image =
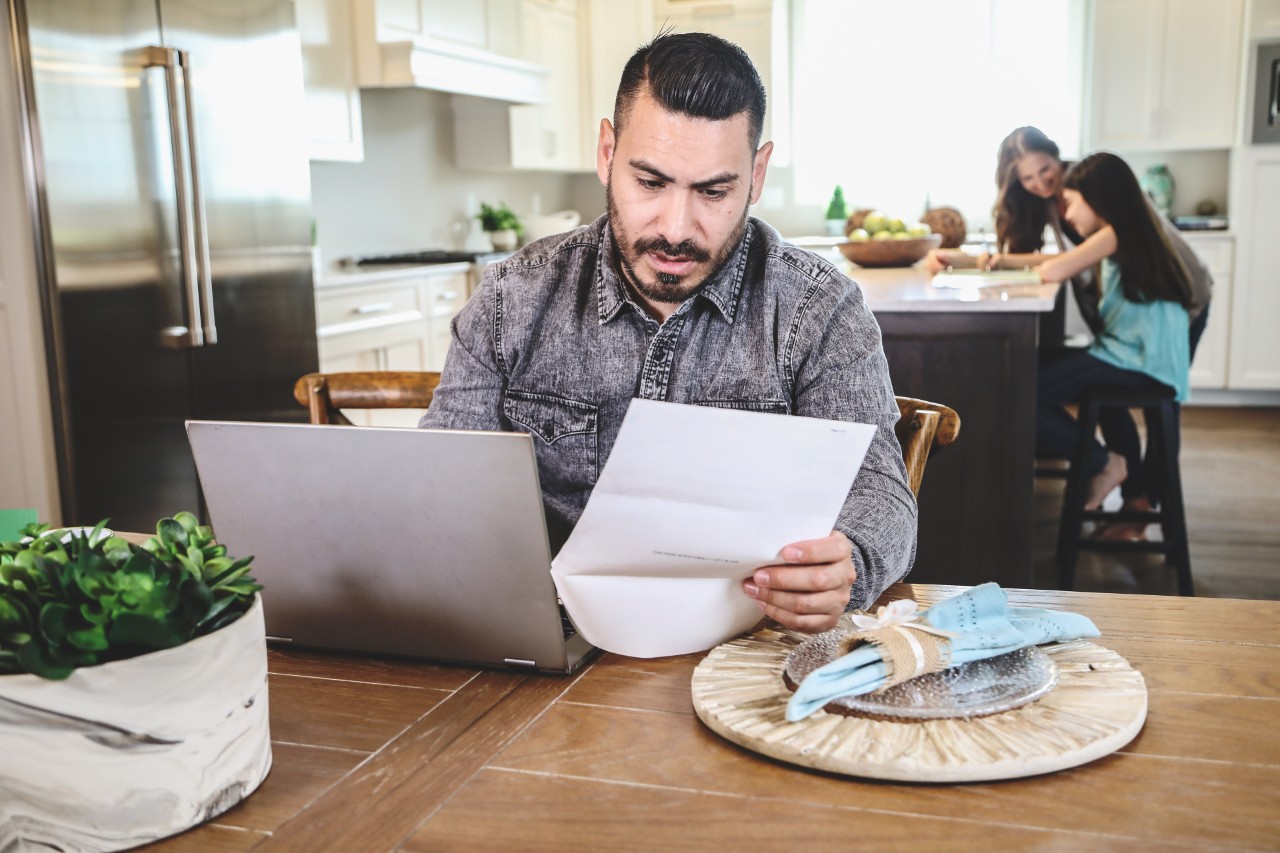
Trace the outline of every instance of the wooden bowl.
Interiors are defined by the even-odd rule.
[[[855,264],[865,267],[904,267],[911,266],[924,257],[930,250],[938,247],[943,239],[937,234],[931,234],[925,237],[899,240],[891,239],[852,241],[838,244],[839,249],[846,259]]]

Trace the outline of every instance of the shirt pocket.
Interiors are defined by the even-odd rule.
[[[598,455],[597,446],[598,406],[549,394],[523,392],[508,390],[503,402],[504,416],[515,425],[534,436],[543,489],[567,495],[584,490],[589,491],[596,479]]]
[[[737,410],[781,414],[789,414],[790,409],[786,401],[758,400],[712,399],[708,400],[693,400],[689,402],[694,405]]]

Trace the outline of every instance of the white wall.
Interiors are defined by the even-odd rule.
[[[32,228],[23,175],[18,104],[18,84],[14,74],[9,38],[8,13],[0,17],[0,508],[36,508],[39,519],[56,524],[61,522],[38,285],[36,281]]]
[[[448,94],[414,89],[363,89],[364,161],[360,163],[313,162],[311,166],[313,203],[322,266],[348,255],[460,247],[466,233],[469,196],[492,205],[504,200],[517,214],[530,212],[537,194],[544,214],[569,207],[570,176],[546,173],[461,171],[455,165],[452,113]]]

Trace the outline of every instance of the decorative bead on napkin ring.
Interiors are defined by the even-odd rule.
[[[883,661],[888,670],[885,683],[874,692],[882,692],[890,687],[921,675],[941,671],[950,667],[951,638],[958,636],[955,632],[940,629],[920,620],[917,601],[909,599],[900,599],[879,607],[874,616],[866,614],[851,614],[850,619],[859,630],[846,637],[841,644],[842,653],[847,653],[864,643],[874,644],[881,650]]]

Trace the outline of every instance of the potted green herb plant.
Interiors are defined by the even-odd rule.
[[[845,226],[849,213],[842,186],[836,185],[826,211],[825,217],[827,234],[831,236],[843,236]]]
[[[0,543],[0,756],[0,849],[116,850],[132,847],[177,833],[227,810],[256,790],[270,769],[265,632],[258,584],[248,575],[250,558],[232,559],[190,512],[159,521],[156,536],[137,546],[109,533],[102,522],[92,530],[48,531],[46,525],[29,525],[22,541]]]
[[[517,247],[520,234],[523,229],[517,215],[504,203],[500,202],[496,208],[482,202],[480,212],[476,215],[485,231],[489,234],[493,248],[498,251],[510,251]]]

